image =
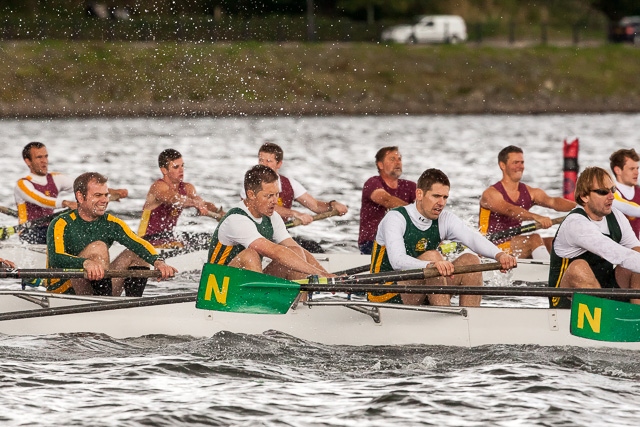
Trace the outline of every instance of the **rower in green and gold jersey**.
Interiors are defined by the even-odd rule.
[[[442,240],[449,240],[461,243],[477,253],[486,257],[494,259],[500,263],[504,272],[517,266],[516,258],[503,252],[478,232],[469,228],[454,213],[443,210],[449,197],[450,183],[448,177],[439,169],[426,169],[417,181],[416,198],[415,203],[390,210],[380,223],[374,243],[371,262],[371,272],[424,268],[435,267],[442,276],[421,281],[405,281],[403,285],[452,286],[482,286],[482,273],[474,273],[455,275],[456,267],[481,263],[478,256],[472,253],[464,253],[452,262],[444,259],[442,255],[437,249]],[[387,302],[414,305],[421,305],[425,300],[426,294],[400,294],[380,292],[369,293],[369,300],[375,302]],[[450,295],[428,295],[429,305],[450,306]],[[479,306],[481,301],[481,296],[473,295],[460,295],[460,306]]]
[[[49,268],[85,269],[87,279],[51,280],[47,286],[48,291],[56,293],[73,293],[81,295],[107,295],[120,296],[124,287],[127,296],[141,296],[147,279],[104,279],[104,273],[106,269],[122,270],[126,269],[149,268],[150,264],[160,271],[163,279],[171,277],[178,271],[159,258],[157,253],[151,244],[138,236],[121,220],[110,214],[105,214],[109,199],[107,178],[97,172],[87,172],[76,178],[73,185],[76,200],[78,204],[77,209],[61,215],[52,221],[47,231],[47,263]],[[116,240],[127,248],[111,262],[109,255],[109,248]]]
[[[291,280],[301,279],[311,275],[331,276],[318,262],[313,255],[304,249],[291,238],[280,215],[274,214],[278,198],[278,174],[268,166],[256,165],[246,172],[244,179],[246,198],[227,212],[218,225],[211,240],[208,257],[209,263],[224,265],[259,272],[263,272],[262,257],[268,257],[273,261],[264,269],[264,273]]]

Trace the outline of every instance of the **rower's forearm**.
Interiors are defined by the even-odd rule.
[[[47,264],[49,268],[57,268],[80,269],[84,269],[84,261],[88,258],[84,258],[63,253],[57,253],[54,251],[48,250],[49,255],[48,257]]]

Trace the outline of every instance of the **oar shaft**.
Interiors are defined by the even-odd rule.
[[[383,272],[379,273],[365,274],[343,278],[340,277],[327,279],[328,283],[345,285],[352,284],[382,283],[390,281],[398,282],[412,280],[421,280],[440,276],[440,272],[434,267],[427,267],[429,268],[411,270]],[[454,274],[463,274],[495,270],[498,270],[502,268],[500,263],[495,262],[493,263],[479,264],[455,267]]]
[[[223,215],[218,212],[214,212],[208,211],[209,212],[205,215],[219,221],[222,217]]]
[[[535,231],[542,228],[539,223],[536,222],[529,224],[518,227],[510,228],[486,235],[486,238],[491,241],[495,241],[506,238],[511,237],[530,232]],[[552,224],[555,225],[561,223],[565,217],[559,217],[552,219]]]
[[[52,269],[34,269],[0,270],[0,278],[35,278],[50,279],[54,278],[65,279],[80,279],[85,277],[85,271],[81,269]],[[161,272],[158,270],[105,270],[105,277],[110,278],[124,278],[128,277],[135,278],[152,278],[161,277]]]
[[[13,209],[4,206],[0,206],[0,213],[10,216],[17,217],[18,215],[17,211]]]
[[[343,292],[347,293],[379,291],[391,293],[424,294],[454,294],[500,296],[519,296],[542,297],[570,297],[577,293],[610,298],[640,298],[640,289],[583,289],[539,287],[473,287],[451,286],[418,286],[396,285],[382,285],[376,286],[360,284],[356,285],[300,285],[301,291],[320,292]]]
[[[352,275],[366,272],[370,270],[370,266],[368,263],[367,265],[363,265],[358,267],[354,267],[349,269],[332,272],[333,274],[338,275],[348,275],[348,276]]]
[[[333,209],[333,210],[326,212],[314,215],[313,217],[313,221],[321,220],[327,218],[339,215],[339,213],[337,210]],[[301,225],[302,225],[302,221],[298,218],[294,218],[294,219],[290,221],[285,224],[287,228],[295,227]]]
[[[0,313],[0,321],[52,316],[58,315],[73,314],[131,308],[191,302],[196,302],[197,293],[190,292],[163,296],[134,298],[124,298],[120,300],[110,300],[103,302],[74,305],[12,312],[4,313]]]

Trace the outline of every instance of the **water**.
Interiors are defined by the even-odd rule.
[[[316,345],[271,330],[260,337],[223,333],[207,339],[161,336],[121,340],[95,334],[68,334],[39,337],[0,336],[0,408],[0,422],[7,425],[335,425],[340,426],[435,425],[569,426],[578,425],[636,425],[640,413],[637,352],[527,346],[490,346],[471,349],[421,346],[359,348]],[[476,225],[480,191],[500,178],[496,155],[503,146],[513,143],[525,149],[525,181],[554,195],[561,195],[562,139],[581,138],[580,164],[607,167],[610,152],[635,145],[640,115],[573,115],[569,116],[484,116],[319,118],[216,118],[85,120],[2,120],[4,143],[0,148],[0,165],[5,185],[0,188],[0,205],[13,206],[13,183],[27,172],[20,153],[27,141],[40,140],[49,147],[50,169],[75,175],[91,169],[108,175],[112,186],[129,188],[131,197],[109,207],[115,212],[140,212],[148,186],[160,176],[155,159],[162,149],[171,147],[183,152],[188,177],[204,198],[227,207],[236,202],[244,171],[256,162],[258,145],[269,139],[285,149],[283,174],[297,177],[317,199],[344,201],[351,209],[345,217],[320,221],[294,232],[319,241],[330,252],[356,251],[361,184],[376,172],[373,157],[382,145],[399,145],[404,157],[404,178],[415,180],[426,167],[438,167],[448,174],[452,183],[450,208],[471,225]],[[186,214],[178,226],[185,231],[213,231],[215,221]],[[194,274],[181,274],[171,288],[192,289]],[[170,292],[170,286],[150,288],[157,293]],[[13,224],[15,219],[0,215],[2,223]],[[136,228],[136,218],[126,220]],[[14,282],[2,286],[18,288]]]

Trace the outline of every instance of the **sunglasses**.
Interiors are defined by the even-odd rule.
[[[610,193],[615,193],[616,189],[615,185],[614,187],[608,188],[604,188],[594,189],[590,191],[593,192],[599,195],[604,196],[608,195]]]

